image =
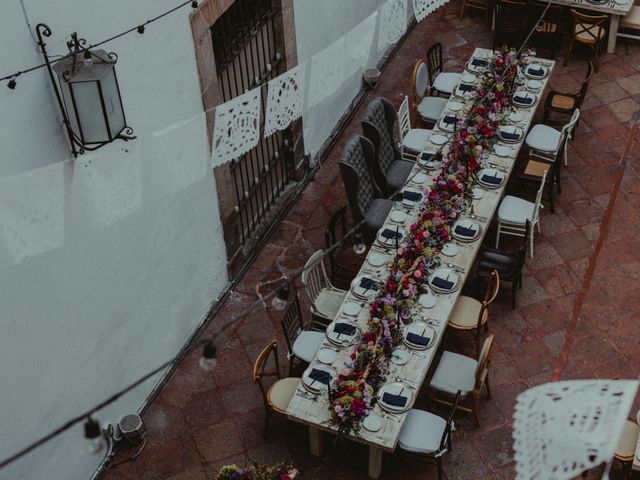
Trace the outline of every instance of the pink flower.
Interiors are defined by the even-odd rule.
[[[343,411],[343,407],[339,405],[336,405],[334,408],[335,412],[339,414]]]
[[[420,278],[422,276],[422,272],[419,270],[415,270],[414,273],[414,277],[416,278]]]

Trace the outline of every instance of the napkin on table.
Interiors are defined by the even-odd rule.
[[[359,286],[365,289],[370,290],[368,289],[373,289],[377,290],[378,288],[375,280],[368,278],[362,278]]]
[[[519,96],[517,95],[513,97],[513,100],[519,103],[524,104],[528,104],[526,105],[533,103],[533,99],[532,97],[524,96]]]
[[[465,227],[461,225],[457,225],[455,228],[454,232],[462,236],[469,237],[475,237],[477,231],[472,228]]]
[[[325,371],[313,368],[309,374],[309,378],[324,384],[327,385],[331,382],[332,377],[330,373]]]
[[[499,134],[503,139],[512,140],[518,140],[521,136],[517,133],[508,132],[500,129]]]
[[[502,183],[502,177],[497,176],[493,175],[483,174],[484,175],[480,178],[483,182],[495,185],[498,185]]]
[[[422,194],[418,192],[404,191],[403,192],[403,198],[407,200],[414,201],[414,202],[418,201],[422,198]]]
[[[406,337],[407,341],[415,345],[428,346],[431,339],[411,332],[409,332]]]
[[[431,284],[437,287],[445,290],[449,290],[453,288],[454,284],[454,283],[436,276],[431,282]]]
[[[407,402],[407,398],[403,396],[399,395],[392,394],[385,392],[382,399],[384,403],[394,406],[400,407],[404,407]]]
[[[402,238],[403,234],[398,231],[386,228],[381,232],[382,236],[387,239],[393,239],[398,238],[398,239]]]
[[[353,325],[346,323],[338,323],[334,325],[333,331],[338,334],[342,334],[350,336],[354,335],[356,331],[356,327]]]

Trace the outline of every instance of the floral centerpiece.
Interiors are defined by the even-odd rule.
[[[290,463],[286,462],[282,462],[274,465],[267,465],[255,463],[246,468],[241,468],[234,464],[225,466],[218,471],[217,480],[294,480],[298,475],[299,471]]]
[[[377,402],[376,393],[385,381],[393,349],[401,342],[401,325],[411,322],[411,309],[431,271],[439,266],[439,252],[450,239],[452,226],[467,207],[465,197],[475,182],[475,173],[479,170],[483,152],[491,148],[495,142],[495,133],[500,125],[503,109],[509,105],[516,85],[516,78],[521,59],[517,59],[514,51],[505,49],[494,54],[466,118],[455,132],[443,157],[442,167],[431,187],[424,190],[425,198],[417,221],[411,226],[406,240],[400,247],[389,269],[389,274],[384,287],[372,304],[367,328],[351,353],[352,367],[341,372],[329,392],[331,423],[338,428],[339,434],[359,433],[361,421],[368,415]]]

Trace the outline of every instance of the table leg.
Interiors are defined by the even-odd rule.
[[[619,27],[620,15],[612,15],[611,16],[609,33],[607,49],[607,53],[611,54],[615,52],[617,36],[618,28]]]
[[[380,477],[382,469],[382,458],[383,450],[370,444],[369,449],[369,470],[368,474],[370,478],[377,479]]]
[[[323,439],[321,430],[311,426],[309,426],[309,436],[310,450],[311,454],[315,456],[319,456],[322,454],[323,446]]]

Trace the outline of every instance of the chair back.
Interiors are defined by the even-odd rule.
[[[522,244],[518,250],[514,253],[517,259],[518,271],[522,270],[525,262],[527,249],[529,244],[530,236],[532,233],[532,226],[531,222],[527,218],[525,226],[525,231],[523,240]]]
[[[364,135],[374,146],[377,161],[372,167],[374,178],[379,185],[387,185],[384,176],[390,168],[394,161],[402,157],[393,140],[393,131],[395,124],[397,114],[392,104],[381,97],[377,97],[369,103],[365,111],[361,122]]]
[[[545,183],[547,174],[547,171],[545,170],[542,176],[539,188],[537,192],[532,215],[531,221],[534,226],[537,222],[539,217],[539,212],[541,205],[544,188]]]
[[[302,330],[304,329],[304,325],[302,313],[297,292],[294,295],[294,300],[290,303],[281,320],[281,325],[287,346],[288,350],[288,355],[291,356],[293,351],[292,346]]]
[[[559,146],[559,150],[563,147],[562,142],[566,142],[567,138],[571,138],[571,135],[575,126],[579,120],[580,112],[579,108],[576,108],[573,113],[571,118],[569,122],[562,127],[561,132],[561,141],[560,139],[561,144]]]
[[[438,74],[440,74],[443,70],[442,50],[442,46],[440,43],[436,43],[430,47],[427,53],[427,59],[429,78],[429,85],[433,87],[433,84]]]
[[[603,33],[604,29],[603,24],[609,19],[609,15],[590,15],[582,13],[574,9],[571,9],[571,14],[573,18],[573,24],[574,28],[572,34],[578,41],[580,37],[587,39],[589,43],[593,43],[597,42],[603,38]]]
[[[483,318],[487,309],[491,303],[493,303],[499,292],[500,286],[500,280],[498,272],[494,269],[487,281],[481,308],[478,315],[477,325],[478,333],[479,333],[482,326]]]
[[[402,141],[407,133],[411,130],[411,124],[410,117],[408,96],[405,96],[398,110],[397,116],[398,122],[400,140]]]
[[[279,363],[277,352],[277,341],[273,340],[264,348],[258,356],[255,362],[253,372],[253,380],[260,388],[265,406],[268,407],[267,394],[267,389],[263,383],[263,378],[274,377],[281,378]],[[272,355],[274,359],[274,368],[271,370],[267,370],[268,358]]]
[[[363,220],[373,200],[382,196],[379,188],[373,179],[371,172],[371,165],[375,163],[375,157],[374,148],[370,141],[361,136],[353,136],[346,144],[338,162],[340,167],[341,173],[354,223],[358,223]]]
[[[313,306],[318,296],[323,289],[332,287],[326,272],[323,260],[324,256],[324,250],[319,250],[313,254],[306,263],[302,273],[301,281],[305,287],[305,290]]]
[[[452,406],[442,435],[438,452],[440,454],[444,453],[447,449],[448,445],[450,448],[450,434],[453,428],[453,417],[456,411],[462,392],[461,390],[458,390],[453,402],[452,401]]]
[[[475,375],[474,393],[478,394],[483,385],[487,375],[490,358],[490,354],[494,338],[494,334],[491,334],[486,337],[479,355]]]
[[[534,0],[530,5],[530,12],[532,17],[537,23],[530,41],[531,45],[537,48],[546,49],[554,51],[560,47],[564,32],[565,12],[563,5],[548,5],[548,3],[543,1]]]
[[[531,28],[532,21],[528,4],[526,1],[518,0],[497,0],[495,10],[495,24],[493,48],[495,50],[504,44],[511,47],[519,48],[522,44]]]
[[[583,102],[586,96],[591,78],[594,70],[593,62],[590,61],[587,68],[587,73],[584,80],[580,90],[576,98],[575,108],[581,108]]]
[[[428,94],[429,80],[429,75],[426,63],[420,59],[415,64],[412,76],[412,99],[415,105],[420,102],[420,100]]]

